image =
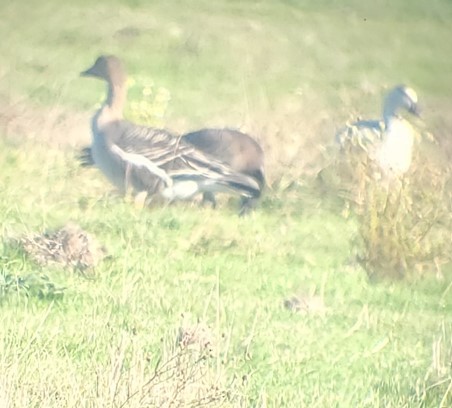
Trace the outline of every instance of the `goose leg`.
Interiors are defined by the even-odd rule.
[[[125,169],[124,186],[124,195],[127,195],[130,183],[129,184],[130,178],[130,165],[127,161]]]
[[[217,204],[214,193],[212,192],[205,192],[203,193],[202,204],[210,203],[211,204],[213,209],[215,209]]]
[[[257,207],[258,199],[259,198],[254,198],[244,197],[242,196],[240,200],[240,204],[239,215],[241,217],[245,216],[249,214]]]
[[[146,206],[147,198],[148,194],[147,191],[142,191],[135,195],[134,199],[134,203],[135,207],[141,209],[145,207]]]

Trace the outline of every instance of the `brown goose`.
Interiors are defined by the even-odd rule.
[[[189,143],[203,152],[221,160],[236,171],[247,175],[254,179],[259,185],[259,194],[252,198],[242,196],[241,209],[242,214],[253,208],[265,185],[264,160],[264,153],[259,143],[250,136],[237,130],[225,128],[226,129],[203,129],[188,133],[182,136],[183,140]],[[214,207],[216,204],[215,197],[213,192],[205,192],[203,195],[203,201],[211,202]]]
[[[264,155],[263,150],[257,141],[250,136],[237,130],[225,128],[223,129],[203,129],[195,131],[182,135],[182,139],[204,153],[216,158],[229,166],[235,171],[252,177],[259,184],[259,193],[254,198],[242,197],[240,213],[244,214],[255,207],[258,200],[265,185],[264,160]],[[95,166],[90,146],[82,149],[79,159],[83,167]],[[214,208],[216,204],[214,192],[203,192],[203,202],[210,202]]]
[[[101,79],[107,82],[108,95],[106,101],[93,117],[92,124],[93,139],[90,153],[95,164],[120,191],[125,192],[130,187],[137,192],[145,191],[149,194],[158,193],[169,200],[188,199],[200,193],[228,192],[252,199],[260,196],[260,187],[258,182],[248,175],[235,171],[226,163],[204,153],[192,145],[164,130],[134,124],[123,119],[123,109],[127,94],[125,70],[120,60],[114,56],[100,56],[92,67],[80,74]]]

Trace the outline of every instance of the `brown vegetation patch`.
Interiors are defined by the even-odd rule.
[[[439,167],[433,163],[417,162],[398,185],[386,188],[379,183],[371,180],[366,182],[362,202],[358,207],[359,234],[361,239],[362,249],[358,259],[370,277],[377,278],[382,277],[401,278],[409,276],[415,277],[433,273],[439,278],[443,278],[442,265],[451,265],[452,258],[452,168],[444,166]]]
[[[90,125],[90,118],[93,113],[84,113],[71,111],[61,106],[56,106],[48,108],[34,106],[26,101],[16,101],[0,100],[0,135],[7,140],[16,143],[20,143],[26,141],[34,141],[40,143],[48,144],[54,147],[62,148],[79,146],[90,143],[91,134]]]
[[[55,231],[29,235],[22,237],[19,242],[26,253],[35,261],[41,265],[57,264],[72,268],[80,271],[84,271],[97,265],[100,261],[106,257],[106,249],[101,245],[97,241],[93,236],[85,231],[80,226],[70,223]]]

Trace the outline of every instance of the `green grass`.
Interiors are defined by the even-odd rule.
[[[335,206],[322,201],[307,187],[310,169],[319,167],[320,143],[331,139],[334,129],[356,114],[378,115],[383,88],[405,81],[416,88],[425,107],[425,126],[439,135],[450,135],[452,48],[452,4],[448,1],[318,1],[170,1],[28,2],[20,1],[0,3],[2,43],[0,69],[0,133],[1,190],[0,215],[2,238],[1,277],[43,277],[64,291],[44,294],[32,289],[8,287],[0,279],[0,407],[105,407],[172,406],[205,396],[212,407],[221,405],[215,398],[228,390],[225,406],[265,407],[451,407],[452,294],[450,270],[444,269],[444,279],[371,283],[353,259],[356,228],[354,218],[344,219]],[[266,147],[269,181],[275,182],[258,211],[246,218],[236,217],[236,202],[223,201],[217,211],[185,203],[142,210],[114,195],[98,171],[78,168],[72,147],[63,149],[40,141],[89,137],[88,114],[104,91],[100,82],[78,79],[78,73],[89,66],[100,52],[115,53],[124,59],[132,76],[147,76],[172,94],[165,125],[181,131],[205,125],[242,127],[255,133]],[[69,221],[77,222],[107,247],[110,256],[87,277],[57,266],[45,267],[35,264],[11,242],[13,237],[62,226]],[[172,360],[182,313],[209,324],[215,344],[213,355],[199,363],[188,355]],[[284,308],[284,300],[293,295],[313,291],[324,299],[325,313],[295,313]],[[179,364],[168,375],[148,384],[161,357],[162,364]],[[189,387],[178,375],[197,369],[200,375]],[[132,92],[130,98],[137,101],[141,94]],[[181,396],[174,395],[181,383]]]
[[[1,262],[3,274],[45,274],[58,286],[66,287],[62,297],[41,298],[12,292],[2,300],[3,329],[0,338],[3,357],[0,361],[5,396],[13,406],[22,406],[24,399],[32,406],[121,406],[123,392],[109,405],[106,389],[95,390],[96,381],[110,381],[111,359],[122,338],[130,342],[127,354],[131,361],[145,354],[151,357],[144,369],[149,377],[159,355],[169,350],[183,313],[189,313],[208,322],[217,337],[222,382],[247,376],[247,385],[232,385],[233,393],[244,394],[241,400],[236,396],[232,404],[251,406],[438,406],[447,389],[446,375],[450,358],[451,322],[450,285],[432,280],[415,283],[370,284],[360,268],[349,264],[354,224],[323,209],[299,209],[291,202],[278,211],[263,209],[241,220],[228,205],[217,212],[188,205],[140,210],[116,198],[101,197],[106,190],[95,172],[88,174],[74,165],[73,159],[58,152],[47,152],[46,169],[28,168],[44,153],[34,146],[24,146],[25,153],[2,149],[2,161],[15,163],[3,177],[8,182],[1,208],[5,252]],[[113,258],[99,265],[92,280],[60,268],[38,267],[10,246],[7,238],[24,232],[56,227],[74,219],[104,242]],[[297,315],[283,308],[284,298],[313,289],[324,297],[327,309],[325,315]],[[122,375],[130,378],[132,390],[139,385],[134,368],[126,365]],[[440,365],[434,362],[432,346],[440,340]]]

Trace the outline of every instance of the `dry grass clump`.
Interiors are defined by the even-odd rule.
[[[211,347],[213,336],[207,325],[198,323],[190,326],[184,324],[180,327],[175,341],[166,344],[162,342],[161,354],[156,361],[143,353],[131,339],[123,338],[116,347],[112,349],[110,367],[111,372],[109,376],[102,372],[98,373],[99,393],[104,401],[109,401],[108,406],[137,407],[219,407],[231,402],[234,397],[232,384],[225,382],[225,374],[213,355]]]
[[[340,152],[336,151],[328,166],[319,173],[318,178],[319,184],[326,193],[341,197],[345,202],[345,215],[352,209],[358,218],[359,251],[358,260],[370,277],[387,277],[398,278],[419,276],[433,272],[442,277],[442,265],[452,262],[452,169],[447,158],[447,149],[444,142],[440,143],[428,132],[421,130],[414,159],[410,171],[403,176],[385,175],[369,157],[366,146],[352,134],[348,135],[350,141]]]
[[[22,237],[19,241],[19,244],[27,254],[36,262],[41,265],[57,264],[72,268],[82,272],[97,265],[106,255],[106,249],[101,245],[97,241],[93,236],[85,231],[80,226],[70,223],[60,229],[40,234],[33,234]]]
[[[212,356],[215,349],[215,337],[212,330],[205,322],[199,321],[195,323],[190,322],[189,320],[184,318],[184,320],[179,328],[177,343],[181,348],[187,348],[196,349],[200,352]]]
[[[46,360],[29,371],[21,366],[17,357],[12,364],[2,361],[2,366],[7,366],[7,375],[0,379],[0,400],[4,407],[42,406],[49,407],[77,407],[84,406],[104,408],[179,407],[210,407],[235,406],[234,401],[239,398],[238,386],[233,380],[227,381],[226,373],[219,361],[208,355],[207,351],[176,342],[174,337],[170,336],[161,341],[160,345],[151,349],[145,339],[125,331],[115,334],[110,340],[111,344],[105,358],[93,359],[82,373],[75,368],[78,363],[66,366],[54,366]],[[37,380],[24,376],[24,370],[37,375]]]
[[[436,166],[426,163],[421,164],[417,163],[409,174],[402,179],[387,185],[372,178],[364,171],[362,177],[367,177],[362,183],[362,201],[357,204],[359,227],[359,234],[362,247],[359,256],[360,263],[371,277],[386,277],[401,278],[435,272],[441,278],[441,265],[450,263],[452,258],[452,172],[450,168]]]

